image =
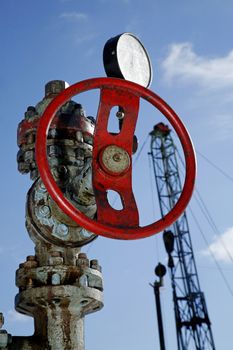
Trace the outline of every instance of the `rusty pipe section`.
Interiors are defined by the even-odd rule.
[[[65,89],[67,85],[64,81],[56,80],[46,84],[44,98],[34,106],[29,106],[26,111],[23,120],[19,123],[17,137],[19,149],[17,157],[18,169],[22,174],[29,173],[31,178],[34,182],[28,194],[26,217],[26,224],[30,236],[35,243],[42,240],[53,244],[77,247],[85,244],[96,238],[96,235],[81,228],[65,214],[60,210],[56,203],[52,200],[42,182],[39,175],[35,158],[35,143],[37,127],[39,120],[47,106],[58,93]],[[51,170],[55,180],[67,198],[82,212],[92,219],[96,213],[96,206],[94,194],[92,186],[91,168],[93,135],[95,125],[94,118],[85,116],[87,115],[81,104],[75,102],[70,100],[64,105],[60,109],[55,116],[48,133],[47,144],[47,155]]]
[[[66,88],[66,82],[57,80],[48,83],[45,87],[45,97],[35,106],[29,106],[18,128],[18,141],[19,151],[17,156],[18,168],[21,173],[29,173],[33,183],[27,195],[26,214],[26,227],[30,237],[35,244],[35,255],[29,255],[16,272],[16,285],[20,289],[15,298],[15,307],[18,312],[34,318],[35,330],[33,336],[23,337],[13,337],[4,330],[0,330],[0,349],[15,350],[84,350],[84,315],[98,311],[103,307],[103,279],[101,269],[97,260],[89,260],[85,253],[81,253],[81,247],[95,239],[96,235],[80,227],[62,212],[51,198],[40,178],[35,160],[35,145],[36,131],[39,119],[48,105],[57,94]],[[94,129],[94,121],[92,117],[87,117],[81,105],[73,101],[68,101],[57,113],[49,130],[47,142],[47,155],[54,178],[66,197],[81,211],[91,218],[95,217],[96,207],[91,178],[92,140]],[[4,319],[0,313],[0,329],[3,325]]]
[[[58,254],[52,254],[48,266],[40,266],[35,256],[28,256],[25,262],[21,264],[16,273],[16,283],[20,292],[16,295],[15,302],[16,310],[26,315],[33,317],[35,322],[35,332],[33,336],[29,337],[11,337],[11,343],[5,348],[17,350],[22,349],[80,350],[84,350],[84,315],[100,310],[103,306],[103,282],[101,268],[97,260],[91,260],[90,262],[85,253],[79,253],[75,259],[75,266],[63,265],[62,257]]]

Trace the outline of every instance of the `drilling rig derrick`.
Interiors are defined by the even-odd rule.
[[[204,294],[201,290],[194,256],[186,212],[184,212],[174,224],[164,231],[163,238],[166,251],[168,255],[168,266],[170,271],[177,336],[178,350],[189,350],[193,349],[204,350],[214,350],[215,348],[210,321],[205,300]],[[150,134],[151,138],[151,151],[149,154],[152,161],[159,202],[162,218],[174,207],[181,193],[182,187],[178,166],[176,146],[173,141],[170,128],[162,123],[155,125],[153,130]]]

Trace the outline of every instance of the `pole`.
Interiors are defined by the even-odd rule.
[[[157,316],[158,328],[159,334],[160,346],[160,350],[165,350],[165,343],[163,325],[162,314],[160,296],[160,287],[163,286],[163,278],[166,273],[166,269],[165,266],[160,263],[159,262],[155,269],[155,275],[159,277],[159,281],[155,281],[153,285],[151,284],[152,288],[153,287],[155,297]]]
[[[155,298],[157,314],[158,329],[159,333],[160,347],[161,350],[165,350],[165,345],[164,334],[163,325],[162,314],[160,296],[160,291],[161,283],[156,281],[155,281],[153,286]]]

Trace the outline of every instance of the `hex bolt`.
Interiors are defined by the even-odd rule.
[[[51,280],[52,284],[53,285],[60,285],[61,281],[61,277],[58,273],[54,273],[52,276],[52,282]]]
[[[56,129],[51,129],[49,132],[49,136],[52,136],[50,137],[55,138],[57,136],[57,132]]]
[[[82,228],[80,232],[80,235],[84,238],[90,238],[92,235],[92,233],[87,230],[83,228]]]
[[[39,208],[39,212],[41,216],[45,217],[49,217],[51,213],[50,208],[46,205],[41,206]]]
[[[87,259],[87,255],[84,253],[79,253],[78,258],[76,261],[76,265],[84,268],[89,266],[89,260]]]
[[[39,190],[41,192],[46,192],[47,191],[45,185],[41,182]]]
[[[68,231],[69,231],[67,226],[64,224],[58,224],[55,233],[56,231],[56,234],[62,237],[64,237],[68,235]]]
[[[116,163],[117,162],[121,161],[122,157],[120,153],[116,153],[113,155],[113,159]]]
[[[34,152],[32,151],[25,151],[24,156],[24,161],[27,163],[29,163],[33,161],[34,159]]]
[[[82,275],[79,279],[79,284],[82,286],[88,286],[88,277],[86,275]]]
[[[8,333],[8,344],[12,344],[12,335]]]
[[[4,324],[4,318],[3,313],[0,313],[0,330]]]
[[[27,282],[27,288],[33,288],[34,284],[32,278],[29,278]]]
[[[33,255],[28,255],[30,256],[27,256],[26,260],[29,261],[35,261],[36,259],[37,258]]]
[[[50,255],[51,253],[51,257],[61,257],[62,256],[62,252],[58,251],[51,251]]]
[[[28,268],[28,269],[32,268],[36,268],[38,266],[38,262],[36,261],[36,257],[32,255],[28,256],[27,255],[26,262],[24,262],[22,267],[24,268]]]
[[[83,138],[83,133],[82,132],[78,130],[76,133],[76,137],[77,141],[83,143],[84,139]]]
[[[122,109],[119,109],[117,113],[116,114],[117,118],[120,120],[124,118],[124,113]]]
[[[60,177],[65,178],[67,176],[68,172],[67,167],[63,165],[59,165],[61,166],[58,166],[57,171]]]
[[[25,113],[25,118],[28,119],[32,117],[36,114],[36,108],[33,106],[28,106],[27,111]]]
[[[27,139],[27,144],[33,144],[35,141],[35,135],[33,133],[29,133],[31,134],[28,134]]]
[[[100,265],[99,264],[97,259],[94,259],[90,261],[90,268],[97,270],[100,272],[102,272],[102,269]]]
[[[78,258],[81,259],[87,259],[87,257],[86,253],[79,253]]]
[[[36,110],[34,106],[29,106],[28,105],[27,112],[36,112]]]
[[[10,338],[6,330],[0,330],[0,349],[5,348],[6,348],[9,342]]]
[[[63,257],[59,256],[50,256],[48,262],[49,265],[51,266],[55,266],[62,265],[64,261]]]

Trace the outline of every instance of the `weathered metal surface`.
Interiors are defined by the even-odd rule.
[[[8,345],[7,349],[20,349],[27,350],[31,349],[68,350],[84,350],[84,340],[83,323],[85,315],[100,310],[103,306],[103,285],[101,269],[97,260],[89,260],[84,253],[75,254],[73,258],[74,265],[64,265],[64,259],[61,252],[57,251],[50,252],[48,265],[41,266],[36,256],[28,256],[25,262],[21,263],[16,275],[16,283],[20,292],[16,295],[15,302],[16,311],[34,317],[35,327],[35,332],[33,336],[29,337],[14,337],[11,339],[4,330],[0,336],[0,344],[6,345],[10,338],[12,344]],[[71,248],[70,253],[76,249]]]
[[[21,263],[16,275],[16,284],[19,288],[19,292],[16,296],[15,301],[16,310],[22,313],[33,317],[35,321],[35,334],[31,337],[15,337],[11,338],[5,331],[0,332],[0,344],[6,346],[10,339],[13,342],[6,348],[15,350],[24,349],[51,349],[84,350],[83,327],[83,318],[86,314],[100,310],[103,306],[103,284],[102,280],[101,267],[96,259],[89,261],[85,253],[77,253],[78,249],[70,248],[58,248],[52,245],[45,247],[42,243],[39,256],[28,256],[25,262]]]
[[[123,149],[115,145],[110,145],[105,148],[104,148],[99,157],[100,164],[104,171],[110,174],[111,175],[117,175],[121,174],[125,172],[129,169],[131,163],[129,154]]]
[[[29,172],[34,182],[27,196],[26,225],[29,234],[35,245],[35,255],[29,255],[16,272],[16,284],[20,291],[15,298],[15,307],[17,311],[34,318],[35,331],[33,336],[25,337],[12,337],[4,330],[0,330],[0,349],[25,350],[84,350],[84,315],[100,310],[103,306],[103,285],[101,269],[97,260],[89,260],[85,254],[80,252],[80,247],[94,239],[96,235],[82,228],[63,212],[51,198],[39,176],[35,159],[35,145],[36,131],[41,115],[54,97],[66,87],[66,83],[62,81],[53,81],[46,84],[45,93],[45,98],[34,107],[30,106],[25,114],[25,118],[20,124],[18,130],[18,143],[20,150],[18,154],[19,171],[23,173]],[[60,108],[50,129],[47,147],[48,157],[55,181],[72,203],[88,216],[93,218],[96,212],[96,205],[92,185],[92,177],[91,164],[94,123],[92,118],[88,119],[81,105],[69,100],[65,105]],[[3,316],[0,315],[0,329],[3,324]]]
[[[139,215],[132,188],[132,160],[133,138],[137,122],[139,103],[139,97],[129,91],[125,91],[124,87],[119,86],[115,87],[113,81],[112,85],[102,88],[94,137],[95,143],[93,151],[93,186],[95,190],[97,209],[97,213],[98,221],[105,225],[110,225],[118,229],[119,227],[127,229],[130,227],[139,227]],[[111,135],[107,130],[108,121],[110,113],[113,106],[120,106],[124,111],[124,117],[121,129],[118,135]],[[120,194],[123,208],[120,212],[111,207],[108,201],[107,194],[108,188]],[[111,161],[112,170],[110,170],[105,161],[105,154],[114,149],[113,157],[121,154],[124,160],[121,168],[117,170],[118,161]]]
[[[32,240],[36,243],[42,239],[46,242],[61,246],[68,245],[72,247],[82,246],[97,237],[92,233],[87,231],[78,225],[63,212],[51,198],[39,177],[37,166],[35,159],[35,151],[36,131],[41,115],[56,95],[65,89],[66,83],[62,81],[53,81],[46,84],[45,91],[45,96],[35,107],[29,106],[24,119],[19,125],[18,130],[18,144],[20,149],[17,156],[19,171],[25,173],[30,172],[32,180],[35,180],[28,194],[26,220],[26,225]],[[93,118],[87,118],[85,112],[81,105],[73,101],[69,100],[65,105],[61,106],[54,119],[49,131],[47,146],[48,159],[55,181],[60,187],[66,197],[82,212],[91,218],[93,218],[96,212],[96,207],[94,194],[92,186],[91,169],[92,145],[93,141],[94,125]]]
[[[4,324],[4,318],[3,313],[0,313],[0,330]]]
[[[28,193],[26,209],[26,225],[31,238],[35,243],[40,239],[53,244],[61,246],[68,246],[72,247],[81,246],[93,240],[96,237],[90,232],[86,232],[61,210],[51,198],[40,179],[38,179],[33,185]],[[89,184],[91,180],[82,178],[82,170],[78,175],[74,174],[72,185],[75,189],[72,193],[72,198],[69,197],[72,202],[86,215],[93,218],[96,212],[96,207],[95,200],[92,188]],[[79,197],[79,191],[82,195]],[[84,169],[88,169],[86,166]],[[90,164],[89,162],[85,164]]]

